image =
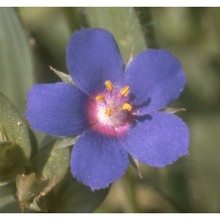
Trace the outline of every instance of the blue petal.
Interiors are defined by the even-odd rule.
[[[108,137],[90,130],[89,130],[82,134],[75,144],[72,153],[70,165],[73,176],[86,185],[90,186],[91,190],[95,190],[107,187],[111,183],[115,181],[121,177],[124,173],[128,165],[128,154],[121,147],[119,142],[117,138]]]
[[[67,66],[70,73],[74,82],[76,83],[77,87],[83,91],[87,94],[95,94],[103,91],[105,88],[104,81],[109,80],[113,83],[120,81],[123,73],[123,63],[118,46],[113,37],[111,33],[105,30],[99,29],[84,29],[74,32],[71,38],[67,47]]]
[[[133,105],[144,109],[148,111],[161,109],[167,106],[171,102],[177,98],[181,93],[184,87],[186,80],[181,64],[172,54],[166,50],[161,50],[149,49],[136,56],[127,67],[125,74],[124,84],[130,86],[131,92],[134,96]]]
[[[26,116],[30,123],[33,128],[37,130],[41,131],[54,136],[72,136],[80,134],[83,131],[88,128],[86,116],[86,106],[88,97],[83,93],[74,87],[69,85],[65,83],[55,83],[53,84],[49,84],[35,85],[30,89],[28,94],[27,109]]]
[[[161,112],[157,112],[150,115],[146,116],[144,121],[140,121],[135,125],[129,131],[121,140],[123,146],[132,156],[140,161],[145,164],[158,167],[162,167],[175,161],[180,157],[188,153],[189,139],[189,133],[188,128],[184,122],[179,118],[177,116],[166,113]]]

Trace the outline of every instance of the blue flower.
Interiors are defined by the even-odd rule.
[[[161,110],[178,97],[183,90],[186,80],[182,67],[179,61],[166,50],[148,49],[139,54],[128,64],[124,70],[122,58],[118,47],[112,34],[105,30],[99,29],[83,29],[73,34],[67,47],[67,67],[76,87],[64,82],[51,84],[33,85],[28,94],[28,103],[26,116],[33,128],[54,136],[73,136],[80,135],[72,151],[70,164],[72,174],[78,181],[82,182],[93,190],[104,188],[121,177],[129,165],[129,154],[134,158],[145,164],[156,167],[163,167],[175,161],[180,157],[188,153],[189,139],[189,132],[185,123],[179,118],[173,114],[167,113]]]

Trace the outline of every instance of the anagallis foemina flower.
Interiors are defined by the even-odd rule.
[[[72,151],[70,164],[72,175],[79,181],[89,186],[93,190],[104,188],[121,177],[124,173],[129,163],[129,155],[145,164],[156,167],[163,167],[175,161],[180,157],[188,153],[189,139],[189,132],[185,123],[179,118],[173,114],[167,113],[161,110],[174,100],[178,98],[184,87],[186,80],[181,64],[168,50],[147,49],[139,54],[124,68],[122,58],[116,42],[111,33],[102,29],[82,29],[82,30],[74,32],[67,47],[67,67],[75,86],[62,82],[47,84],[35,85],[29,90],[26,116],[33,128],[54,136],[63,136],[67,137],[80,135],[76,142]]]

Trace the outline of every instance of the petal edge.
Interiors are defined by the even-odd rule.
[[[137,107],[140,105],[143,112],[149,112],[153,110],[159,110],[165,107],[173,101],[179,97],[184,88],[186,82],[186,78],[181,64],[178,59],[174,56],[168,51],[164,49],[159,50],[157,49],[147,49],[135,57],[127,67],[125,73],[124,84],[129,86],[134,96],[133,105]]]
[[[113,36],[110,32],[102,29],[82,29],[79,31],[74,32],[71,38],[67,47],[67,57],[66,55],[67,68],[78,88],[85,92],[87,94],[95,94],[103,91],[105,88],[104,81],[109,80],[113,83],[120,82],[122,77],[123,71],[123,63],[121,55],[117,44]]]
[[[125,135],[121,141],[124,147],[133,157],[137,159],[141,162],[147,165],[158,167],[163,167],[174,162],[179,158],[187,154],[188,154],[189,140],[189,131],[187,125],[178,117],[174,115],[162,112],[158,112],[150,115],[149,119],[142,122],[138,122],[136,126],[135,126]]]
[[[28,95],[26,117],[34,129],[41,131],[53,136],[74,136],[79,134],[88,128],[87,120],[86,115],[86,105],[88,97],[83,93],[74,87],[68,84],[61,82],[57,83],[51,84],[36,84],[29,90]]]
[[[91,190],[95,190],[108,187],[110,184],[120,178],[124,173],[127,168],[128,164],[128,155],[120,145],[117,138],[113,138],[105,136],[101,134],[88,130],[80,136],[75,145],[72,151],[70,166],[71,166],[71,171],[74,177],[78,178],[78,181],[82,182],[86,185],[90,186]]]

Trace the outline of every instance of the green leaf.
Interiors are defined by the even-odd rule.
[[[54,68],[50,66],[49,65],[50,70],[52,70],[62,81],[67,83],[71,85],[75,85],[70,75],[69,75],[57,70]]]
[[[29,206],[27,205],[32,202],[30,201],[39,194],[43,187],[40,181],[36,178],[36,174],[34,173],[32,173],[28,175],[21,174],[23,175],[18,175],[16,179],[17,197],[20,203],[21,210],[24,211],[25,208]]]
[[[3,185],[10,181],[14,180],[16,175],[16,171],[18,171],[23,168],[30,156],[31,152],[31,146],[29,134],[28,127],[25,120],[23,116],[21,116],[13,105],[4,95],[0,93],[0,139],[1,137],[0,144],[0,156],[1,160],[0,167],[1,174],[0,181],[0,185]]]
[[[26,159],[24,154],[20,146],[19,145],[8,142],[6,143],[4,143],[0,144],[0,180],[1,184],[7,183],[8,181],[13,180],[17,174],[18,173],[22,170],[26,163]]]
[[[86,213],[94,211],[101,203],[105,198],[109,191],[109,188],[92,192],[89,187],[87,187],[73,179],[73,177],[70,177],[62,186],[59,191],[55,193],[52,197],[53,202],[50,202],[51,206],[51,212],[62,212],[69,213],[73,212],[78,213]]]
[[[11,8],[0,8],[0,43],[1,47],[0,54],[1,59],[0,60],[1,71],[0,76],[0,92],[3,92],[6,96],[10,98],[20,112],[24,112],[25,108],[26,94],[28,90],[34,82],[34,74],[32,60],[32,56],[28,39],[20,21],[19,17],[17,15],[15,10]]]
[[[136,171],[138,175],[141,179],[143,178],[142,175],[140,168],[140,164],[138,160],[134,158],[130,155],[129,156],[129,160],[130,164]]]
[[[43,182],[44,187],[42,192],[40,194],[45,195],[55,187],[65,176],[67,172],[69,167],[70,155],[70,150],[67,148],[58,148],[60,141],[58,141],[54,144],[43,148],[40,151],[33,160],[33,166],[38,178]]]
[[[24,211],[25,209],[29,211],[40,212],[48,212],[47,206],[45,202],[47,198],[47,194],[54,189],[54,187],[61,182],[65,176],[68,170],[70,157],[70,152],[68,148],[64,148],[60,149],[58,148],[59,142],[58,140],[55,144],[51,144],[41,149],[37,155],[33,158],[32,163],[32,174],[26,174],[18,175],[16,180],[17,194],[18,199],[20,203],[21,210]]]
[[[64,138],[61,140],[60,141],[57,147],[59,148],[63,148],[71,146],[73,146],[77,140],[79,136],[75,136],[77,137],[70,137]]]
[[[168,113],[173,114],[184,111],[186,111],[186,109],[184,108],[179,108],[167,107],[163,109],[163,111]]]

